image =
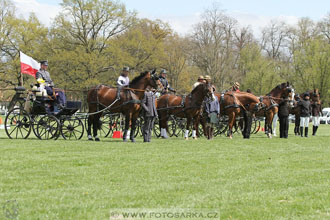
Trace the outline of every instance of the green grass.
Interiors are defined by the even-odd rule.
[[[4,130],[0,130],[0,203],[2,207],[7,200],[16,200],[19,205],[19,219],[109,219],[109,209],[114,208],[207,208],[220,210],[221,219],[330,219],[330,126],[320,125],[317,137],[302,138],[293,136],[292,132],[293,126],[291,123],[289,139],[274,138],[269,140],[263,134],[253,135],[250,140],[243,140],[241,136],[236,135],[232,141],[222,136],[210,141],[204,139],[185,141],[181,138],[172,138],[168,140],[154,139],[148,144],[144,144],[140,138],[136,143],[123,143],[119,140],[104,139],[100,142],[76,141],[65,141],[61,139],[54,141],[40,141],[34,138],[26,140],[10,140],[6,138]],[[6,219],[1,208],[0,219]]]

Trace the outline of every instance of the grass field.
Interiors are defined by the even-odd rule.
[[[274,138],[269,140],[262,134],[253,135],[251,139],[245,140],[236,135],[232,141],[222,136],[210,141],[204,139],[185,141],[181,138],[172,138],[168,140],[154,139],[148,144],[142,143],[142,139],[138,139],[136,143],[124,143],[119,140],[104,139],[99,142],[89,142],[85,139],[80,141],[65,141],[61,139],[54,141],[40,141],[34,138],[26,140],[9,140],[5,135],[4,130],[0,130],[0,198],[1,208],[5,206],[7,201],[15,200],[18,207],[18,219],[109,219],[109,209],[117,208],[210,208],[219,210],[222,219],[330,219],[330,126],[321,125],[318,131],[318,136],[306,138],[296,137],[292,134],[293,125],[291,123],[289,139]],[[5,211],[1,211],[0,219],[6,219]]]

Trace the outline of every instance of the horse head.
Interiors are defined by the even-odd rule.
[[[203,91],[204,97],[211,98],[213,99],[211,100],[214,100],[214,96],[215,88],[211,83],[202,83],[205,85],[203,89],[205,90]]]
[[[290,107],[293,107],[293,104],[295,95],[295,91],[291,84],[288,82],[280,84],[271,91],[271,95],[278,98],[288,99],[290,104]]]
[[[148,85],[156,89],[163,90],[163,86],[159,79],[159,77],[156,73],[155,74],[156,70],[155,68],[154,70],[150,72],[150,76],[149,80]]]

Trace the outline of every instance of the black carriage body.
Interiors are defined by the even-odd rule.
[[[36,97],[36,99],[32,101],[32,107],[31,114],[34,115],[40,115],[51,114],[59,118],[62,116],[70,116],[74,114],[81,108],[82,102],[80,101],[67,101],[65,106],[64,108],[60,108],[59,104],[54,101],[56,100],[53,100],[47,97]]]

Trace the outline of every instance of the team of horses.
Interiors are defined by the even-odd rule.
[[[208,132],[205,128],[205,121],[202,117],[203,106],[203,102],[207,97],[212,99],[216,96],[220,105],[221,115],[228,115],[228,131],[227,136],[231,139],[233,135],[232,129],[238,116],[243,116],[244,120],[244,125],[243,134],[244,138],[249,138],[252,119],[252,115],[265,117],[265,132],[269,138],[271,138],[273,117],[278,111],[278,104],[285,99],[289,100],[292,106],[292,111],[298,118],[299,110],[296,103],[294,89],[289,83],[283,83],[277,86],[266,95],[258,97],[250,93],[228,91],[221,93],[215,91],[215,87],[210,83],[202,83],[195,87],[187,96],[181,96],[173,94],[165,94],[159,97],[155,104],[157,108],[162,137],[168,130],[167,123],[171,115],[178,117],[187,119],[185,137],[188,140],[188,133],[193,122],[192,131],[192,137],[196,140],[199,123],[201,123],[205,134]],[[129,139],[135,143],[134,132],[136,128],[136,122],[141,110],[141,101],[144,95],[145,90],[151,88],[161,90],[163,89],[158,77],[154,72],[145,71],[132,80],[128,88],[123,88],[120,92],[120,98],[117,97],[117,88],[104,85],[99,85],[89,90],[87,99],[89,110],[87,133],[89,140],[100,141],[97,133],[100,126],[100,118],[105,112],[116,113],[122,113],[125,117],[125,126],[123,134],[123,140],[127,142],[127,136],[129,128],[131,128]],[[312,96],[314,101],[320,102],[318,93],[314,90]],[[92,126],[93,128],[93,137],[92,134]]]

